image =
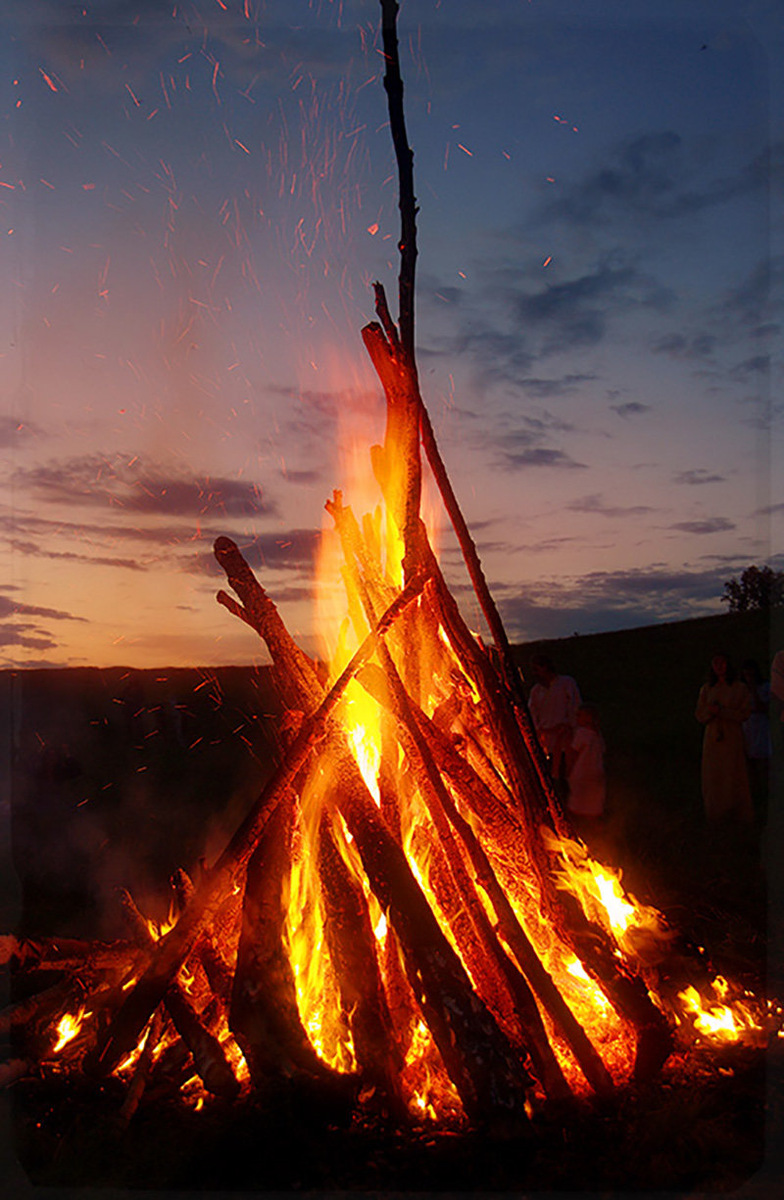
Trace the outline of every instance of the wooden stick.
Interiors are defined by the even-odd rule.
[[[388,509],[404,541],[403,569],[406,580],[425,565],[421,550],[424,531],[419,515],[421,495],[421,468],[419,418],[414,368],[400,351],[396,353],[378,323],[372,322],[361,330],[363,341],[381,382],[386,398],[387,422],[383,447],[372,447],[371,461],[377,479],[387,499]]]
[[[336,794],[337,802],[358,850],[370,885],[393,928],[401,946],[409,981],[468,1116],[481,1124],[511,1117],[523,1121],[527,1074],[516,1052],[481,999],[476,994],[458,958],[444,936],[428,902],[412,874],[403,851],[388,832],[358,773],[345,763]]]
[[[399,312],[400,340],[403,351],[413,367],[414,361],[414,321],[415,273],[417,253],[416,234],[416,206],[413,181],[413,153],[408,144],[403,107],[403,85],[400,72],[396,23],[399,5],[396,0],[381,0],[383,46],[386,66],[384,85],[387,95],[391,131],[398,168],[399,206],[401,217],[399,292]]]
[[[603,929],[589,920],[574,896],[562,891],[559,895],[562,905],[561,924],[565,937],[586,970],[599,984],[616,1010],[631,1022],[637,1033],[637,1047],[635,1063],[635,1079],[639,1082],[653,1077],[672,1052],[674,1037],[667,1018],[653,1002],[642,979],[619,961],[612,944]]]
[[[91,941],[71,938],[19,939],[11,935],[0,937],[0,966],[11,966],[14,970],[33,971],[71,971],[86,970],[91,971],[115,968],[130,967],[139,950],[131,942],[120,940],[113,942]]]
[[[213,994],[222,996],[227,999],[231,987],[232,977],[231,972],[216,948],[209,930],[205,929],[196,944],[191,958],[200,961],[205,973]],[[179,910],[184,909],[194,896],[195,887],[188,873],[182,868],[177,868],[170,879],[177,896]]]
[[[121,1126],[127,1126],[137,1110],[147,1085],[151,1073],[154,1050],[160,1039],[163,1027],[163,1017],[159,1009],[154,1015],[141,1054],[137,1063],[125,1098],[119,1112],[119,1121]]]
[[[219,537],[214,544],[215,557],[227,575],[228,583],[240,598],[241,606],[223,591],[218,593],[218,601],[256,630],[266,643],[274,660],[284,659],[290,682],[283,696],[288,707],[297,707],[292,701],[295,694],[307,695],[312,699],[307,711],[315,709],[322,694],[322,689],[311,661],[290,636],[274,604],[256,578],[235,543],[226,537]]]

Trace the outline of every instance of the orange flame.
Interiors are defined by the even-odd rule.
[[[690,986],[677,994],[682,1004],[684,1014],[691,1018],[695,1031],[705,1039],[721,1043],[734,1043],[744,1041],[759,1042],[765,1031],[765,1025],[756,1009],[754,998],[746,999],[736,997],[730,1001],[731,988],[724,976],[718,976],[711,981],[712,997],[702,997],[696,987]]]

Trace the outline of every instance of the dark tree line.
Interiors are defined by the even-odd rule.
[[[784,572],[774,570],[768,566],[760,567],[753,565],[745,569],[738,578],[732,578],[725,582],[721,602],[726,602],[730,613],[770,609],[784,606]]]

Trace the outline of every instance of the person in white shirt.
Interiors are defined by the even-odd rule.
[[[592,705],[581,705],[577,712],[577,724],[567,756],[569,792],[567,807],[570,813],[581,818],[600,818],[604,812],[606,800],[606,780],[604,764],[605,747],[599,724],[598,714]]]
[[[536,655],[532,661],[532,668],[536,681],[531,690],[529,698],[529,710],[536,732],[549,760],[554,781],[563,781],[565,777],[565,756],[571,744],[572,736],[577,724],[577,711],[581,704],[581,695],[573,677],[557,673],[552,659],[545,655]]]

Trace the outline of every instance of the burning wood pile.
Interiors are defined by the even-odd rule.
[[[217,599],[265,640],[285,713],[278,766],[218,859],[194,882],[183,871],[175,878],[171,919],[165,927],[146,920],[127,893],[123,901],[129,937],[114,943],[0,940],[0,959],[29,981],[26,998],[0,1014],[2,1033],[12,1032],[13,1051],[0,1073],[5,1085],[35,1070],[126,1081],[118,1113],[127,1122],[145,1096],[165,1088],[194,1105],[294,1087],[317,1088],[357,1113],[373,1111],[398,1124],[418,1120],[516,1129],[539,1108],[591,1095],[606,1097],[631,1082],[652,1078],[674,1051],[682,1053],[698,1039],[762,1043],[767,1018],[754,998],[713,975],[703,957],[686,947],[658,912],[624,893],[617,873],[595,861],[569,831],[529,718],[511,651],[443,465],[419,390],[413,350],[414,203],[396,69],[396,48],[386,40],[392,125],[401,166],[402,254],[400,324],[392,321],[381,285],[376,286],[377,320],[365,327],[362,338],[386,393],[386,436],[370,453],[379,504],[359,517],[336,491],[325,506],[334,526],[324,543],[345,593],[326,670],[299,648],[234,542],[218,538],[214,552],[237,599],[222,590]],[[468,628],[442,574],[422,515],[423,449],[458,539],[495,644],[492,651]],[[57,971],[56,983],[36,991],[34,978]]]
[[[422,440],[449,505],[455,503],[423,408],[413,367],[377,288],[378,321],[362,331],[388,401],[385,438],[369,457],[384,504],[359,519],[337,491],[327,503],[346,601],[333,633],[334,654],[327,673],[297,645],[235,544],[221,537],[214,551],[238,600],[221,590],[217,600],[265,639],[285,712],[278,768],[219,858],[195,886],[182,871],[176,878],[170,928],[154,926],[123,896],[129,939],[111,944],[2,940],[2,957],[21,973],[61,971],[61,980],[1,1014],[2,1029],[18,1031],[16,1050],[0,1076],[7,1083],[35,1069],[119,1076],[129,1082],[121,1113],[129,1119],[146,1088],[174,1079],[190,1102],[295,1084],[316,1085],[360,1110],[367,1105],[396,1121],[423,1119],[491,1124],[524,1122],[534,1107],[588,1093],[604,1097],[629,1081],[652,1077],[672,1052],[700,1037],[760,1042],[765,1022],[753,999],[710,975],[706,962],[688,950],[656,911],[625,895],[616,873],[592,860],[565,823],[526,710],[506,641],[492,655],[466,625],[442,575],[420,513]]]

